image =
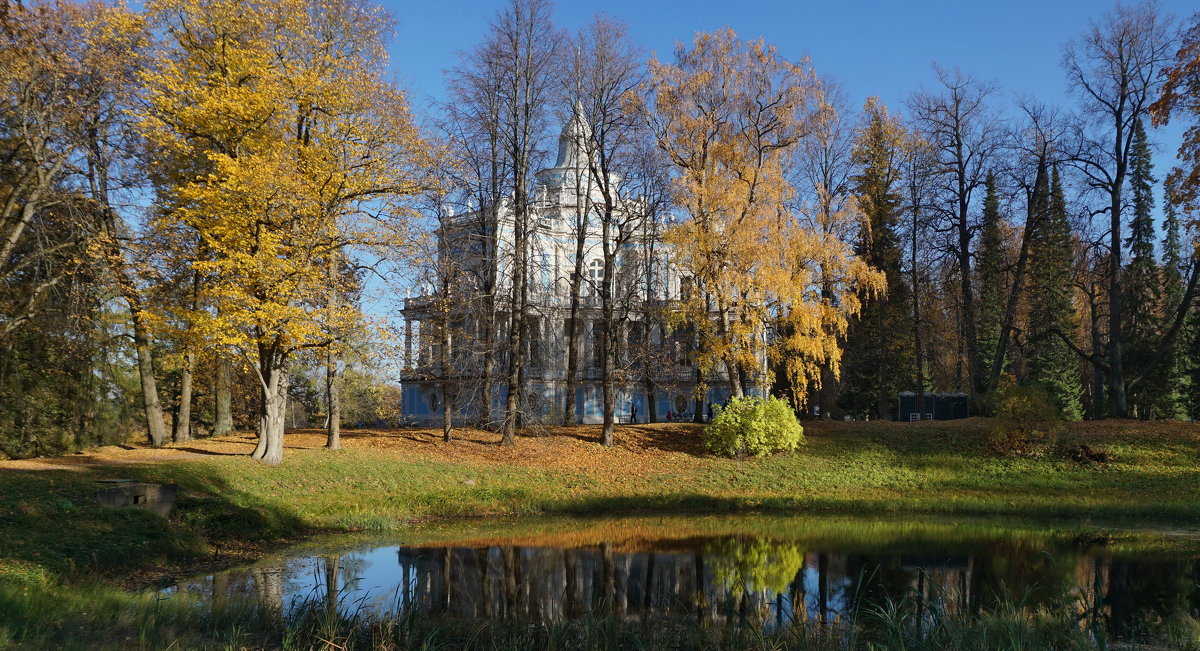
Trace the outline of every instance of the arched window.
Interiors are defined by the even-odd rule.
[[[604,275],[604,266],[602,261],[598,259],[593,259],[588,266],[588,293],[591,295],[599,295],[599,289],[600,285],[603,281]]]

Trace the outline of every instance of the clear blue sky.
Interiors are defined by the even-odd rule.
[[[1090,21],[1114,6],[1106,1],[1070,0],[1017,0],[1006,2],[971,0],[889,0],[734,2],[728,0],[662,1],[648,0],[608,0],[604,2],[558,2],[553,9],[558,25],[574,32],[600,10],[629,22],[634,39],[661,58],[669,58],[677,41],[689,41],[695,32],[730,26],[743,38],[763,37],[791,59],[808,55],[819,73],[841,81],[855,107],[873,94],[898,111],[909,93],[936,83],[931,67],[933,61],[999,83],[1002,89],[996,101],[1007,103],[1016,95],[1033,95],[1049,103],[1065,103],[1065,84],[1060,62],[1063,42],[1082,33]],[[413,92],[414,105],[423,108],[429,98],[442,99],[444,70],[456,64],[456,54],[482,40],[489,21],[505,3],[501,0],[391,1],[383,3],[397,19],[397,33],[391,48],[393,69]],[[1199,8],[1194,0],[1167,0],[1159,3],[1162,9],[1184,20]],[[1170,150],[1173,155],[1174,138],[1159,138]]]

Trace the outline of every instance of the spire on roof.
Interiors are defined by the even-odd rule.
[[[586,149],[592,135],[591,127],[584,116],[584,110],[581,102],[577,100],[574,104],[571,117],[564,126],[560,135],[558,152],[554,168],[567,168],[580,169],[586,167],[586,161],[581,158],[580,151]]]

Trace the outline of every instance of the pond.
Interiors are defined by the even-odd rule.
[[[557,621],[603,614],[626,621],[743,622],[768,630],[796,624],[845,629],[868,614],[889,613],[917,628],[937,626],[940,618],[976,618],[985,613],[1043,613],[1058,621],[1101,629],[1117,639],[1135,639],[1163,626],[1196,621],[1200,603],[1200,532],[960,520],[823,517],[730,517],[692,516],[627,518],[545,518],[478,521],[416,528],[398,539],[336,538],[313,541],[248,567],[183,581],[165,591],[190,593],[205,601],[258,600],[287,613],[303,606],[335,610],[341,614],[387,617],[416,612],[461,620],[520,618]]]

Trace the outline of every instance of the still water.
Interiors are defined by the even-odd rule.
[[[466,618],[524,617],[558,619],[601,613],[627,618],[736,619],[771,627],[797,621],[833,626],[852,621],[857,614],[903,603],[920,618],[922,612],[973,614],[1007,608],[1048,611],[1104,626],[1113,636],[1124,637],[1171,620],[1196,618],[1200,609],[1200,532],[973,521],[885,520],[820,517],[676,517],[613,519],[513,519],[417,529],[399,540],[325,539],[292,549],[252,566],[181,582],[167,591],[189,593],[205,600],[261,600],[286,612],[303,604],[380,617],[410,611]]]

